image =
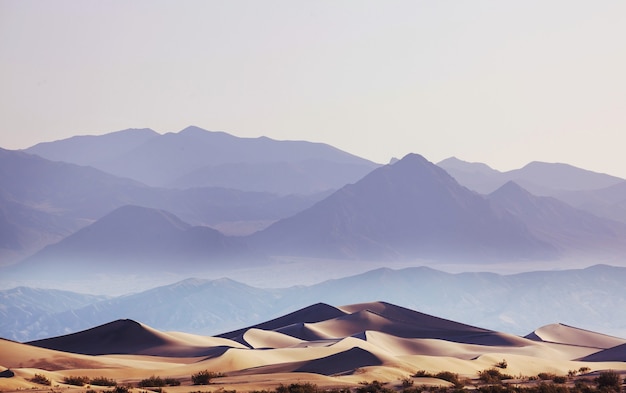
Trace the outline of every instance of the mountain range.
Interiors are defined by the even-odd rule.
[[[444,169],[460,183],[469,188],[482,194],[489,194],[507,182],[513,181],[535,195],[546,196],[553,196],[566,191],[586,191],[602,189],[624,182],[621,178],[578,168],[568,164],[560,163],[532,162],[521,168],[503,172],[498,171],[482,163],[472,163],[463,161],[455,157],[451,157],[436,164]]]
[[[266,229],[250,236],[254,244],[284,254],[343,259],[347,258],[389,260],[400,258],[423,258],[468,260],[498,258],[549,258],[557,255],[553,247],[530,233],[524,225],[506,212],[497,210],[487,199],[462,187],[443,170],[417,154],[409,154],[398,162],[376,169],[356,183],[344,187],[319,203],[293,216],[275,223]]]
[[[626,222],[626,180],[613,176],[583,169],[562,163],[531,162],[522,168],[504,172],[497,171],[482,163],[471,163],[451,157],[436,164],[443,168],[449,173],[461,184],[481,194],[489,194],[506,183],[512,181],[519,185],[534,195],[554,197],[574,207],[604,218]]]
[[[266,137],[254,138],[241,138],[222,132],[212,132],[191,126],[176,133],[159,134],[149,129],[131,129],[99,136],[79,136],[63,140],[38,144],[25,151],[47,159],[90,166],[117,176],[130,178],[150,186],[183,188],[204,187],[234,188],[245,191],[258,191],[279,194],[308,194],[337,188],[359,179],[379,165],[324,144],[301,141],[277,141]]]
[[[435,165],[418,154],[410,154],[394,163],[376,168],[359,180],[331,192],[288,196],[227,189],[205,188],[177,189],[151,187],[134,180],[118,177],[87,166],[51,161],[21,152],[2,150],[0,159],[9,170],[0,171],[5,206],[18,203],[30,220],[21,220],[6,213],[0,217],[1,229],[7,233],[3,246],[5,255],[21,256],[21,260],[5,272],[7,278],[53,277],[55,271],[66,271],[78,279],[80,274],[100,275],[180,273],[191,275],[217,269],[227,275],[229,268],[267,265],[278,259],[336,260],[354,264],[360,261],[377,261],[381,267],[393,261],[431,261],[435,263],[520,263],[524,261],[556,261],[571,257],[614,261],[626,252],[626,224],[591,214],[555,198],[535,196],[510,180],[489,195],[482,195],[466,188],[440,166],[449,166],[492,175],[496,172],[481,164],[466,164],[456,159]],[[354,157],[325,145],[304,143],[285,144],[267,139],[249,140],[189,127],[177,134],[166,134],[171,148],[194,145],[194,149],[208,142],[215,151],[217,142],[223,141],[222,150],[234,149],[233,159],[252,149],[249,163],[264,165],[263,157],[296,157],[294,150],[301,150],[300,158],[342,162],[355,161]],[[34,147],[57,159],[64,154],[78,162],[85,164],[91,155],[71,152],[84,147],[86,153],[100,145],[111,153],[94,153],[92,157],[100,162],[113,155],[119,156],[153,144],[165,150],[160,138],[145,130],[117,132],[100,137],[78,137]],[[561,187],[573,187],[572,176],[581,172],[580,189],[602,186],[619,179],[567,166],[545,164],[547,173],[568,179],[555,183]],[[513,173],[524,182],[523,174],[546,182],[546,176],[536,176],[535,165]],[[181,157],[171,152],[174,167]],[[128,137],[126,148],[117,146]],[[144,160],[130,166],[148,165]]]
[[[190,127],[179,132],[161,135],[149,129],[127,130],[100,136],[81,136],[37,145],[23,151],[0,150],[0,338],[0,366],[17,368],[18,388],[30,388],[28,378],[41,369],[58,384],[76,368],[101,375],[125,372],[124,381],[135,382],[140,374],[177,367],[179,380],[190,383],[188,374],[210,368],[230,372],[223,389],[266,389],[259,378],[280,373],[314,376],[327,387],[338,386],[341,375],[359,379],[364,374],[398,381],[424,364],[435,370],[452,363],[471,375],[480,367],[490,367],[504,355],[520,373],[548,367],[566,372],[581,362],[626,361],[626,340],[589,331],[625,336],[626,270],[623,266],[626,253],[626,180],[562,164],[534,162],[516,170],[501,173],[484,164],[450,158],[436,165],[417,153],[380,165],[320,143],[247,138]],[[90,294],[59,290],[78,284]],[[160,356],[146,363],[144,355]]]
[[[327,193],[282,196],[273,194],[218,188],[196,188],[183,190],[149,187],[136,181],[117,177],[90,167],[51,161],[23,152],[0,149],[0,233],[4,234],[0,239],[0,266],[16,262],[48,245],[59,241],[116,209],[129,204],[170,211],[194,225],[212,226],[230,234],[247,234],[297,212],[325,197]]]
[[[599,265],[588,268],[554,271],[539,271],[509,275],[489,273],[469,273],[451,274],[425,267],[416,267],[397,270],[382,268],[357,275],[306,286],[290,286],[272,289],[253,287],[228,279],[189,279],[137,293],[113,297],[86,295],[63,291],[20,288],[0,291],[3,307],[0,311],[0,337],[21,341],[39,339],[78,331],[114,320],[127,318],[143,321],[160,330],[175,330],[208,335],[234,330],[243,325],[254,325],[316,302],[336,304],[381,300],[469,324],[517,334],[527,334],[537,326],[559,322],[565,324],[622,336],[626,336],[626,317],[620,312],[626,305],[626,268]]]

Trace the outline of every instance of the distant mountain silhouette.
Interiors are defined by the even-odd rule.
[[[132,204],[171,211],[185,220],[195,225],[208,225],[223,228],[227,232],[237,234],[249,234],[281,218],[285,218],[310,206],[328,194],[324,193],[305,196],[292,195],[282,196],[267,193],[249,192],[219,188],[200,188],[185,190],[177,190],[149,187],[133,180],[116,177],[90,167],[52,161],[24,152],[0,149],[0,242],[0,266],[15,262],[39,250],[44,246],[58,241],[121,206]]]
[[[620,221],[626,224],[626,180],[609,187],[586,191],[567,191],[556,194],[556,197],[579,209],[587,211],[597,216]]]
[[[307,193],[335,189],[357,180],[375,168],[377,164],[347,153],[326,144],[297,141],[277,141],[266,137],[254,138],[241,138],[222,132],[212,132],[191,126],[177,133],[155,134],[150,130],[128,130],[96,137],[73,138],[34,146],[26,150],[51,159],[63,159],[69,162],[89,165],[117,176],[128,177],[153,186],[177,185],[186,187],[246,185],[246,190],[280,193]],[[248,171],[254,165],[259,165],[255,169],[255,175],[266,179],[273,178],[273,183],[256,182],[249,185],[250,175]],[[75,151],[89,151],[102,139],[95,160],[83,154]],[[281,183],[281,176],[273,176],[278,168],[287,175]],[[296,183],[291,183],[295,176],[294,170],[301,175]]]
[[[272,254],[335,258],[373,259],[392,258],[396,259],[423,257],[427,258],[468,260],[487,258],[546,258],[556,256],[556,251],[552,246],[534,237],[519,220],[494,208],[487,199],[461,186],[441,168],[429,162],[420,155],[410,154],[394,164],[379,168],[358,182],[344,187],[329,197],[295,216],[282,220],[251,236],[252,243]]]
[[[237,238],[226,237],[216,230],[206,227],[194,227],[182,221],[177,217],[165,211],[135,206],[126,206],[119,208],[92,224],[80,230],[56,244],[51,245],[14,267],[19,272],[31,271],[33,275],[50,274],[63,271],[68,276],[85,277],[92,274],[120,274],[129,273],[150,275],[153,269],[158,269],[160,273],[172,272],[208,270],[211,264],[222,263],[240,256],[248,256],[247,247]]]
[[[575,167],[569,164],[557,163],[532,162],[521,168],[505,172],[496,171],[484,164],[466,162],[453,157],[442,161],[436,164],[444,169],[460,183],[469,188],[483,194],[491,193],[508,181],[514,181],[533,194],[543,196],[556,196],[563,191],[578,191],[591,190],[608,187],[624,181],[624,179]]]
[[[0,290],[0,300],[10,314],[0,324],[0,337],[23,341],[74,332],[117,319],[129,318],[142,321],[158,329],[169,331],[176,330],[208,335],[231,331],[220,336],[236,339],[246,332],[241,326],[270,330],[298,323],[316,323],[321,314],[325,318],[336,318],[345,313],[368,309],[392,319],[400,319],[391,306],[383,309],[370,305],[341,310],[327,305],[371,301],[378,299],[475,326],[525,335],[539,326],[557,322],[624,336],[625,314],[617,312],[626,300],[626,268],[599,265],[584,269],[540,271],[510,275],[487,273],[471,273],[451,274],[425,267],[418,267],[395,270],[384,268],[308,286],[292,286],[288,281],[282,289],[256,288],[227,279],[211,280],[192,279],[106,300],[52,290]],[[294,311],[315,302],[322,302],[300,311]],[[436,332],[439,327],[433,322],[429,330]],[[286,313],[292,313],[280,318],[275,318]],[[412,318],[408,324],[417,324]],[[262,323],[271,318],[277,319]]]
[[[203,167],[192,171],[169,183],[168,186],[180,188],[201,187],[221,187],[247,191],[258,191],[282,194],[308,194],[326,190],[336,189],[348,183],[352,183],[360,179],[375,167],[366,167],[360,163],[340,163],[328,160],[310,159],[296,162],[269,162],[253,163],[237,162]]]
[[[572,207],[564,202],[551,197],[540,197],[532,195],[514,182],[510,181],[489,195],[489,199],[519,219],[538,237],[558,246],[562,251],[577,252],[583,251],[597,255],[601,255],[605,253],[626,252],[626,225],[610,220],[598,217],[592,214]]]
[[[59,240],[98,217],[118,207],[124,199],[131,198],[142,199],[148,188],[132,180],[117,178],[92,168],[51,161],[23,152],[0,149],[0,229],[6,232],[1,247],[15,251],[22,257],[34,252],[45,245]],[[9,255],[3,262],[12,261]]]
[[[48,244],[56,242],[72,233],[76,226],[74,221],[44,211],[38,210],[3,196],[0,191],[0,266],[11,264],[20,260]]]
[[[0,337],[18,341],[25,341],[57,335],[69,326],[64,321],[57,319],[54,315],[70,310],[76,310],[107,299],[107,296],[81,294],[68,291],[22,287],[0,291],[0,301],[2,305],[0,309],[0,331],[5,333],[12,330],[13,333],[5,335],[0,332]],[[26,326],[30,326],[26,330],[20,327],[16,329],[16,326]]]
[[[542,188],[549,190],[545,195],[551,195],[552,190],[590,190],[607,187],[624,181],[624,179],[575,167],[569,164],[559,163],[531,162],[522,168],[506,172],[508,178],[515,181],[530,191],[540,195],[538,191]]]
[[[466,162],[455,157],[451,157],[437,163],[437,164],[452,176],[462,185],[481,194],[488,194],[499,187],[506,182],[505,175],[501,172],[494,169],[483,163]]]
[[[27,152],[54,161],[61,161],[81,165],[97,167],[99,162],[106,161],[126,153],[154,138],[161,135],[150,129],[127,129],[98,136],[92,135],[75,136],[67,139],[50,142],[46,142],[40,143],[25,150]]]

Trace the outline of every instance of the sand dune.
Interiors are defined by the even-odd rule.
[[[269,348],[280,348],[296,346],[299,344],[306,342],[299,339],[288,335],[273,331],[268,331],[260,329],[252,328],[244,333],[242,337],[249,346],[254,349]]]
[[[606,349],[622,344],[626,344],[626,339],[619,338],[598,333],[561,324],[552,324],[541,327],[525,337],[540,341],[583,346]]]
[[[235,339],[243,335],[248,329],[253,328],[268,330],[275,330],[292,324],[313,323],[337,317],[346,314],[338,308],[322,303],[318,303],[296,311],[278,318],[266,322],[223,334],[218,335],[218,337],[233,339]]]
[[[580,360],[586,361],[597,362],[612,362],[616,361],[621,362],[626,362],[626,344],[622,344],[617,346],[594,353],[580,358]]]
[[[626,370],[626,340],[559,324],[541,327],[525,338],[454,322],[382,302],[372,302],[339,307],[317,304],[261,324],[213,337],[206,337],[177,332],[160,332],[135,321],[120,320],[77,333],[25,344],[0,339],[0,371],[9,368],[16,374],[10,378],[0,378],[0,391],[17,391],[39,386],[27,380],[37,373],[43,373],[56,384],[63,385],[63,378],[71,375],[101,376],[132,384],[154,375],[179,379],[184,385],[179,388],[167,388],[174,393],[188,391],[192,374],[205,370],[227,373],[227,377],[217,379],[211,390],[222,389],[242,391],[272,389],[281,383],[312,382],[324,387],[357,386],[359,382],[377,380],[394,387],[417,370],[432,372],[451,371],[469,378],[476,378],[478,371],[493,367],[496,362],[506,358],[510,374],[535,375],[540,372],[553,372],[561,375],[584,366],[594,370]],[[417,383],[446,386],[450,383],[433,378],[415,378]]]
[[[239,343],[220,338],[208,338],[202,339],[192,335],[162,333],[140,323],[130,320],[118,320],[100,326],[77,333],[30,342],[29,344],[40,347],[74,353],[90,355],[123,354],[131,354],[176,357],[184,357],[209,356],[215,353],[215,347],[242,347]]]

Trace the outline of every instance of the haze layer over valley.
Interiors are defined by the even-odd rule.
[[[455,272],[483,270],[507,272],[589,266],[600,263],[623,265],[626,252],[626,223],[620,220],[623,198],[620,187],[626,180],[561,164],[533,163],[517,171],[502,173],[481,164],[471,164],[452,158],[436,165],[416,153],[382,166],[319,143],[278,141],[267,138],[242,138],[189,126],[180,132],[161,135],[149,129],[120,131],[100,136],[82,136],[36,145],[23,152],[0,150],[3,211],[2,228],[5,234],[2,245],[3,287],[33,284],[51,288],[88,280],[93,291],[102,282],[120,280],[116,292],[143,289],[190,277],[231,277],[254,285],[283,287],[285,283],[308,284],[383,267],[428,266]],[[136,280],[138,287],[122,289],[127,279]],[[466,187],[482,191],[494,189],[485,195]],[[605,195],[601,208],[598,195]],[[532,194],[524,185],[541,195]]]

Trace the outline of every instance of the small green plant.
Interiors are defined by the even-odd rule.
[[[51,385],[51,381],[45,375],[41,374],[35,374],[31,379],[30,377],[29,381],[35,383],[43,385],[50,386]]]
[[[65,384],[77,386],[82,386],[89,383],[89,378],[85,376],[67,376],[63,378],[63,383]]]

